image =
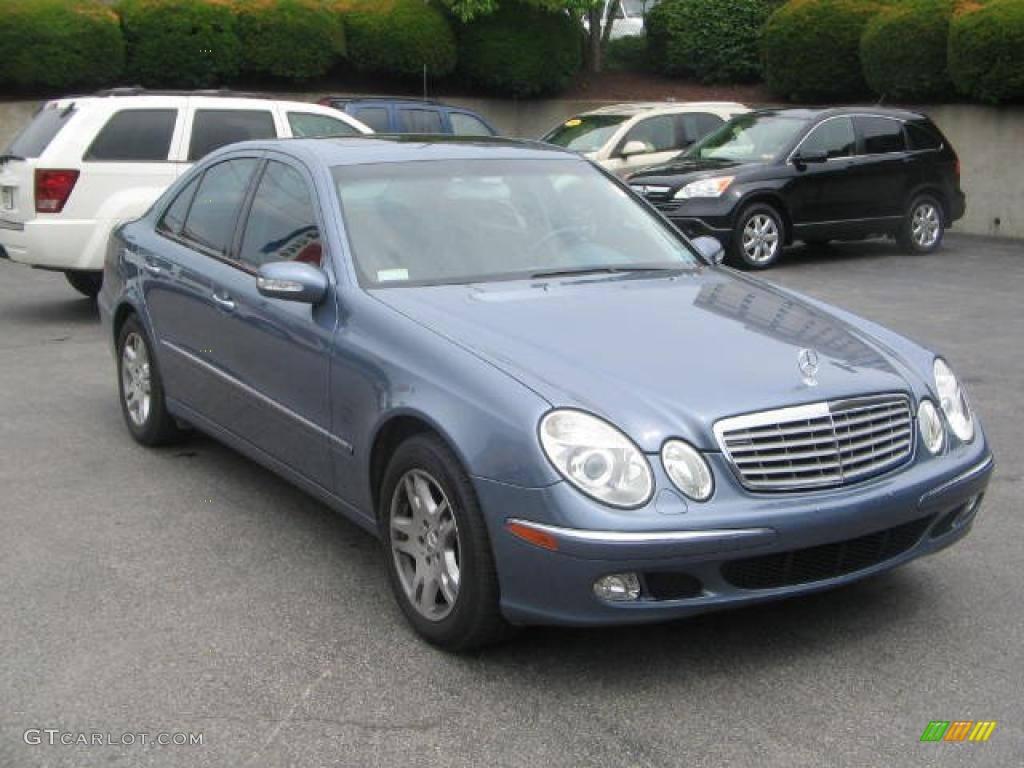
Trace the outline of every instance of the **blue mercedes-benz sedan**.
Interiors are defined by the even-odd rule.
[[[255,142],[220,149],[183,175],[142,218],[118,228],[110,244],[100,302],[104,328],[115,354],[121,404],[129,433],[143,445],[179,439],[187,425],[214,436],[305,489],[381,539],[393,592],[412,626],[432,643],[455,651],[494,642],[513,624],[597,625],[661,620],[838,586],[930,554],[963,538],[973,524],[995,465],[961,382],[940,356],[869,321],[720,266],[720,248],[709,239],[690,241],[626,187],[573,153],[524,142],[378,137]]]

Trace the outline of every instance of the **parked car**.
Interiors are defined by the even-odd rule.
[[[224,92],[157,92],[125,87],[88,96],[63,98],[46,103],[0,157],[0,248],[11,260],[39,268],[63,272],[71,286],[88,297],[97,295],[109,233],[117,223],[139,216],[189,165],[214,149],[243,139],[371,133],[361,122],[319,105],[242,96]]]
[[[706,135],[716,130],[732,117],[749,111],[744,105],[728,102],[657,102],[653,103],[626,103],[604,107],[570,117],[543,136],[542,141],[579,152],[615,174],[623,177],[640,170],[667,162]]]
[[[429,100],[381,97],[328,96],[319,100],[319,104],[340,110],[356,118],[370,127],[377,133],[402,134],[448,134],[466,136],[494,136],[499,133],[488,120],[474,111]]]
[[[659,0],[622,0],[616,4],[614,0],[604,0],[602,14],[602,18],[605,24],[612,24],[610,38],[615,39],[631,36],[638,36],[645,34],[645,17],[655,6]],[[585,13],[582,18],[583,27],[589,32],[589,19]]]
[[[174,440],[184,422],[207,432],[297,484],[381,539],[393,592],[410,623],[428,640],[450,650],[495,641],[509,624],[615,624],[668,619],[838,586],[938,551],[967,535],[994,467],[989,447],[961,384],[942,358],[891,331],[787,290],[715,266],[722,249],[710,237],[692,242],[599,169],[575,154],[533,143],[369,138],[238,143],[214,153],[178,180],[145,215],[112,235],[99,304],[104,333],[114,349],[121,405],[130,435],[146,446]]]
[[[688,235],[713,235],[726,245],[732,262],[744,268],[763,269],[777,262],[784,245],[796,241],[812,243],[880,236],[893,236],[908,253],[928,253],[939,248],[946,228],[965,214],[965,196],[961,189],[959,160],[948,140],[928,117],[919,113],[874,107],[766,110],[739,116],[670,162],[631,176],[628,182]]]

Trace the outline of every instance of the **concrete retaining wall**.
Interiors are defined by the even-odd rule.
[[[940,105],[920,107],[931,115],[958,151],[962,168],[962,185],[967,195],[968,214],[956,225],[956,231],[995,236],[1024,238],[1024,107],[995,108],[971,105]],[[485,114],[504,134],[523,137],[537,137],[554,125],[574,113],[598,106],[601,102],[560,100],[524,101],[456,98],[446,100]],[[10,139],[31,116],[37,106],[36,102],[0,102],[0,147],[5,147]],[[322,94],[281,94],[282,98],[313,101]]]

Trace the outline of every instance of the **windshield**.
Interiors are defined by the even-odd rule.
[[[771,115],[748,115],[736,117],[700,141],[682,155],[689,159],[718,159],[739,162],[763,162],[775,159],[806,125],[806,121],[800,118]]]
[[[477,282],[532,277],[540,273],[693,268],[703,263],[669,225],[589,164],[570,157],[550,160],[446,160],[342,166],[333,169],[349,241],[361,282],[370,286]]]
[[[580,152],[594,152],[599,150],[612,136],[620,125],[630,117],[623,115],[591,115],[573,117],[551,131],[544,137],[542,141]]]

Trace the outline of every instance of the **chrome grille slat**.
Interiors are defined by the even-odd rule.
[[[888,394],[786,408],[724,419],[715,424],[715,433],[722,450],[731,463],[742,484],[751,490],[780,491],[833,487],[861,481],[910,461],[914,448],[914,422],[909,398],[901,394]]]

